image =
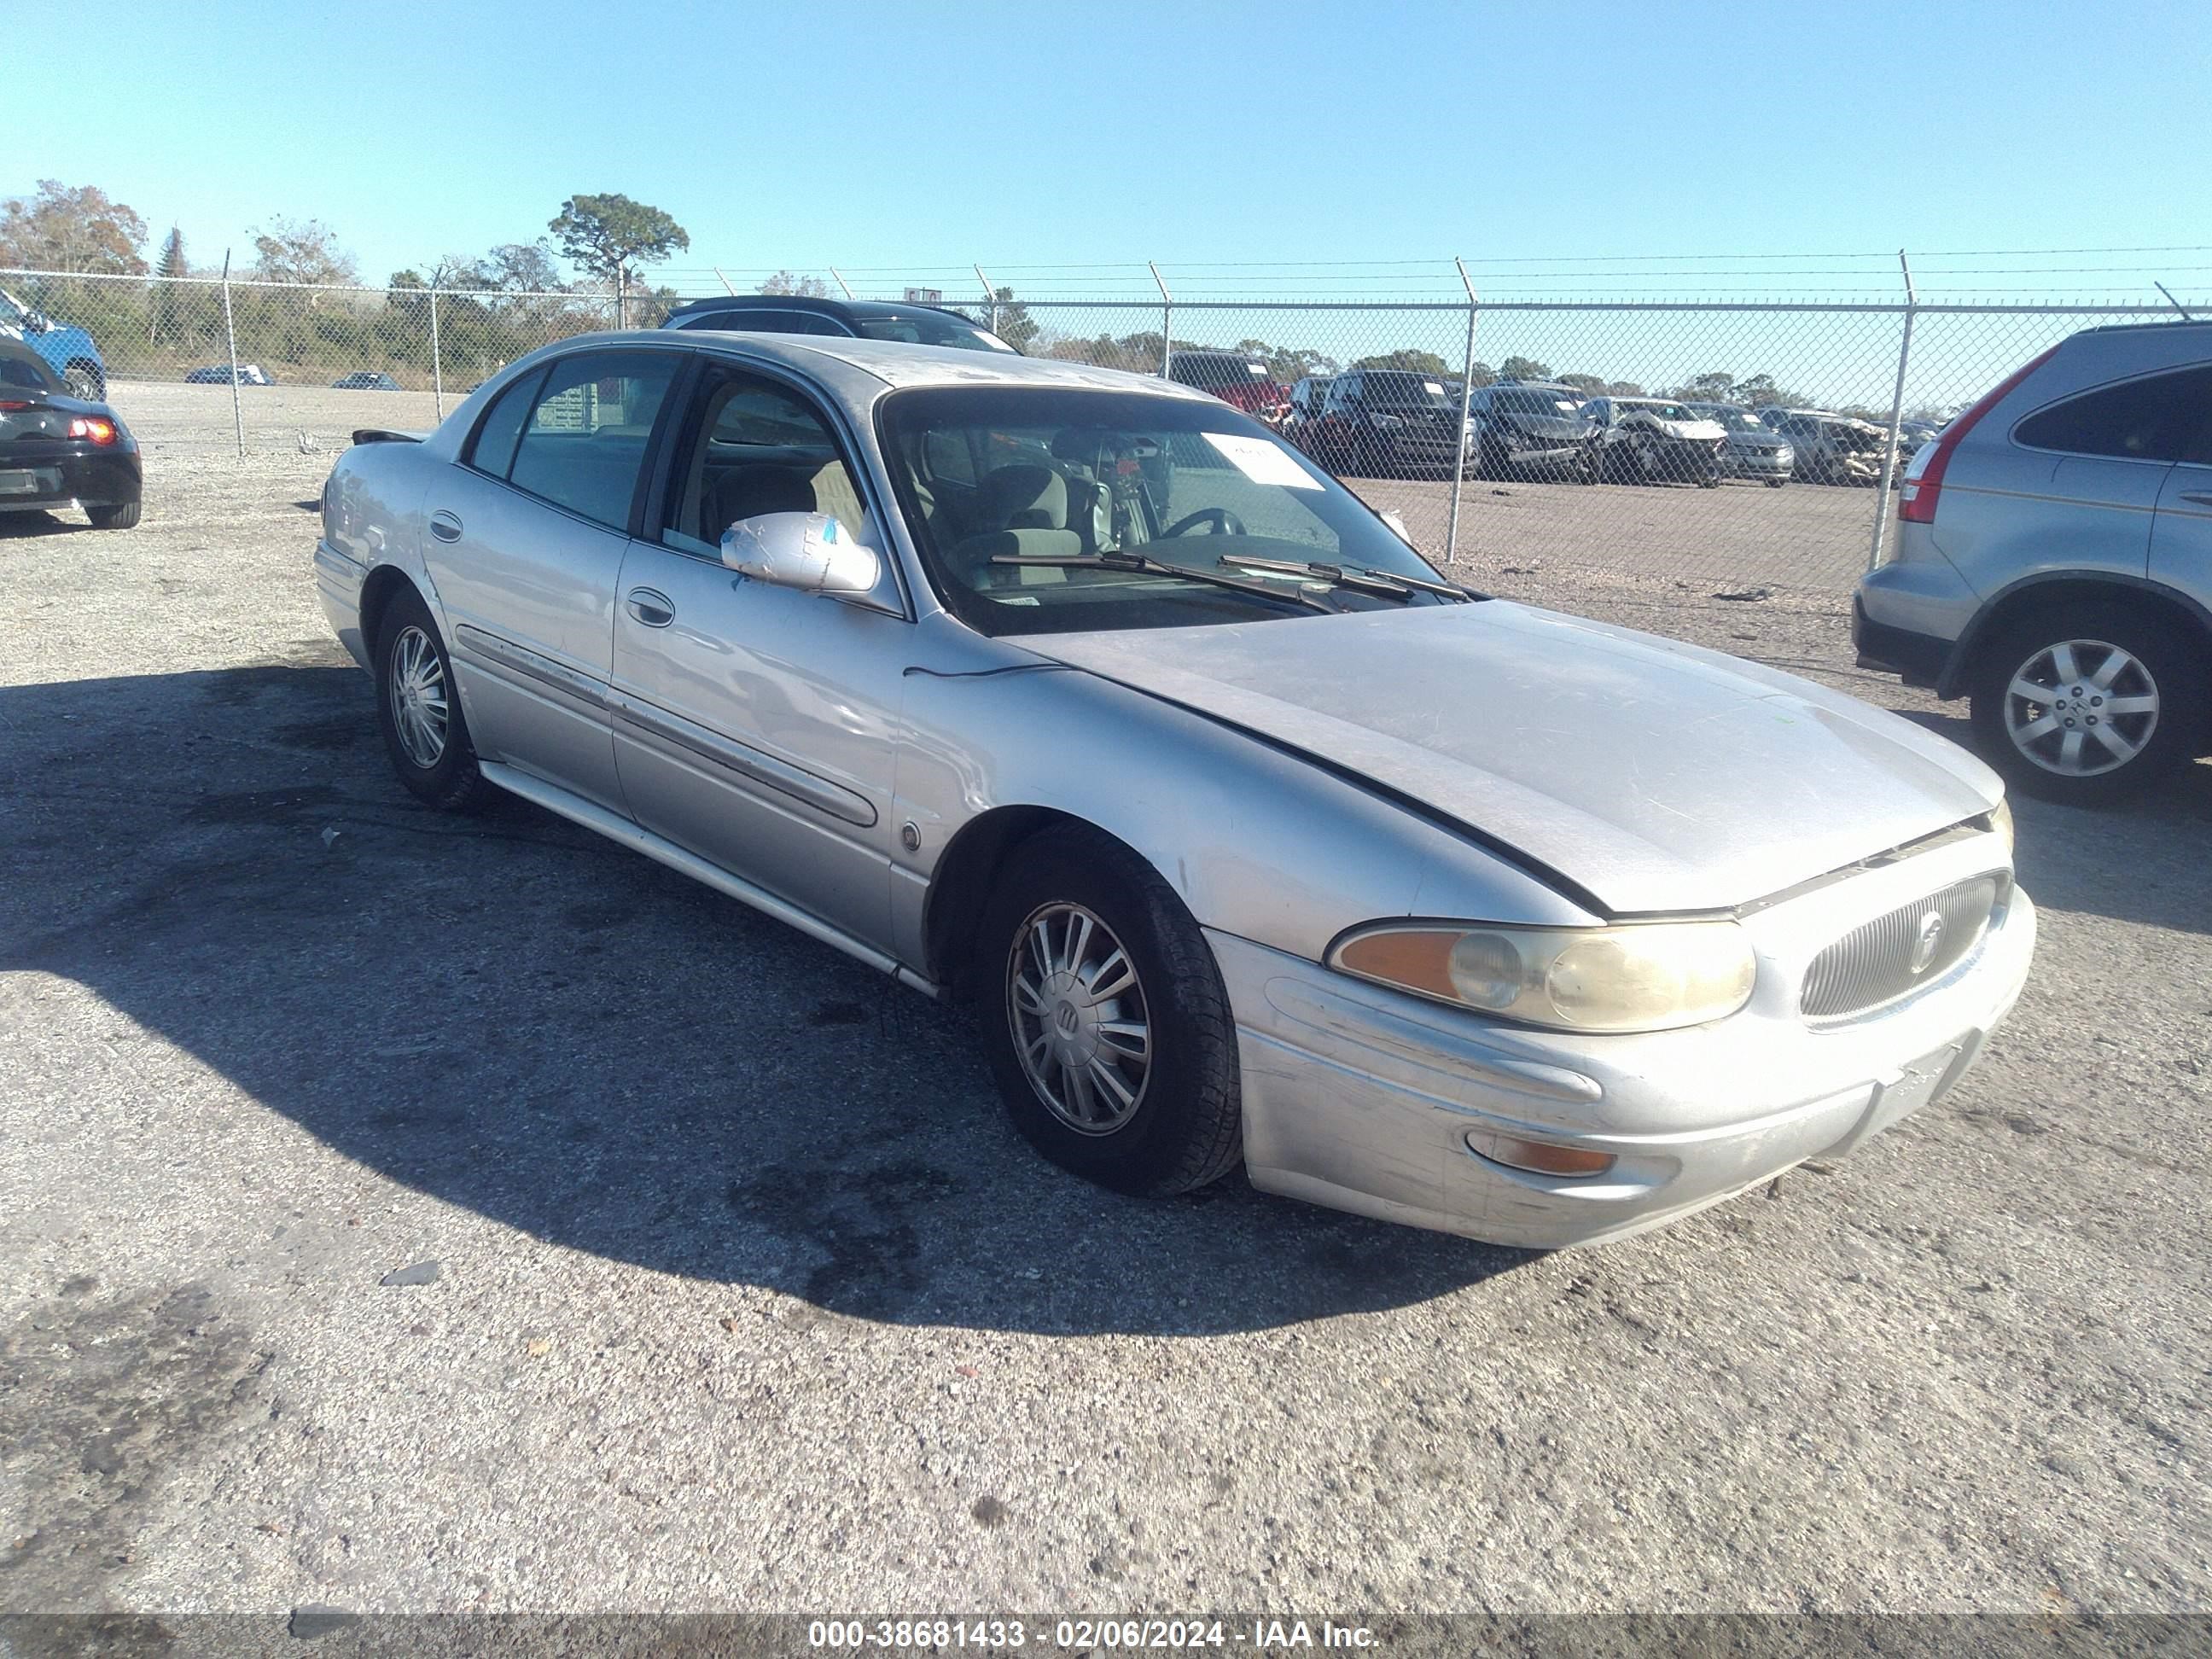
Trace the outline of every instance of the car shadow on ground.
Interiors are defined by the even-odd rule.
[[[289,661],[201,672],[0,689],[0,775],[39,781],[0,801],[0,967],[69,978],[367,1169],[556,1244],[679,1275],[767,1285],[837,1313],[871,1319],[1060,1333],[1204,1334],[1279,1326],[1426,1300],[1510,1270],[1531,1256],[1258,1195],[1237,1176],[1193,1198],[1152,1203],[1105,1193],[1043,1164],[1007,1127],[963,1014],[936,1006],[749,909],[519,800],[472,819],[425,810],[392,781],[375,732],[367,680],[327,641],[302,641]]]
[[[2212,763],[2201,762],[2181,768],[2132,799],[2100,810],[2061,805],[2010,790],[2015,820],[2015,861],[2021,884],[2040,907],[2055,911],[2082,912],[2157,927],[2212,934],[2212,883],[2204,876],[2208,850],[2212,850]],[[1904,717],[1972,751],[1976,747],[1963,702],[1955,712],[1910,711]]]
[[[35,512],[0,514],[0,542],[91,531],[94,527],[80,516],[64,519],[48,512]]]

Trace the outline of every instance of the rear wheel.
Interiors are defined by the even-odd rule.
[[[101,507],[91,507],[84,509],[93,527],[100,529],[125,529],[134,527],[140,522],[142,506],[140,501],[134,501],[127,503]]]
[[[1085,826],[1045,831],[1018,849],[988,903],[981,932],[985,1040],[996,1080],[1016,1129],[1053,1163],[1116,1190],[1158,1197],[1193,1190],[1225,1175],[1242,1157],[1239,1072],[1234,1024],[1213,957],[1194,919],[1158,873],[1123,844]]]
[[[442,810],[465,812],[482,810],[495,799],[496,790],[482,775],[457,695],[449,658],[422,599],[410,589],[392,600],[381,623],[375,653],[378,720],[391,762],[404,785],[421,799]]]
[[[2166,620],[2117,602],[2040,608],[2002,626],[1997,635],[1978,649],[1969,678],[1972,722],[1983,756],[2021,792],[2074,805],[2098,805],[2131,796],[2199,751],[2212,697],[2212,672],[2207,672],[2203,641],[2191,641]]]

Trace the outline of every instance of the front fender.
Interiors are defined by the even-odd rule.
[[[1086,822],[1121,841],[1152,864],[1201,925],[1316,961],[1344,928],[1374,919],[1414,915],[1585,926],[1596,918],[1504,859],[1383,795],[1207,716],[1032,655],[1012,640],[986,641],[941,615],[916,626],[917,663],[908,670],[907,724],[893,797],[899,823],[915,825],[915,848],[900,848],[893,872],[896,954],[914,964],[927,963],[927,897],[948,851],[968,826],[1003,806],[1036,807]]]

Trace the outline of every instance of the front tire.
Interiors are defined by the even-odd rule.
[[[1053,1163],[1114,1190],[1164,1197],[1203,1187],[1230,1171],[1242,1157],[1240,1076],[1234,1023],[1212,951],[1186,907],[1152,866],[1121,843],[1087,826],[1048,830],[1018,848],[985,908],[977,974],[988,1059],[1014,1127]]]
[[[95,365],[83,360],[73,360],[65,368],[63,377],[70,396],[83,401],[99,403],[105,402],[106,385],[104,373]]]
[[[473,813],[495,800],[497,790],[482,775],[456,691],[451,663],[434,623],[420,597],[410,589],[393,599],[380,623],[375,653],[378,722],[392,767],[404,787],[423,801],[442,811]]]
[[[2118,602],[2040,608],[2008,623],[1977,652],[1969,678],[1972,726],[1983,757],[2022,793],[2075,805],[2101,806],[2131,797],[2198,752],[2212,701],[2212,674],[2203,662],[2203,646],[2162,619]]]

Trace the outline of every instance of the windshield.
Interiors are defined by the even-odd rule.
[[[1447,406],[1442,381],[1411,373],[1369,371],[1363,375],[1363,396],[1369,404],[1385,407],[1441,408]]]
[[[988,331],[951,314],[912,313],[895,316],[856,318],[854,322],[862,337],[874,340],[926,344],[1013,354],[1013,348]]]
[[[1504,412],[1533,414],[1548,416],[1574,416],[1579,406],[1571,398],[1556,393],[1521,391],[1495,394],[1492,406]]]
[[[1747,410],[1731,406],[1715,406],[1711,408],[1698,408],[1695,412],[1720,424],[1730,432],[1763,432],[1768,429],[1758,416]]]
[[[1304,573],[1266,572],[1235,562],[1239,556],[1300,565],[1321,562],[1437,582],[1439,575],[1345,489],[1231,406],[1148,393],[1008,386],[924,389],[891,394],[882,404],[883,447],[903,510],[938,592],[955,615],[988,635],[1164,627],[1254,621],[1314,614],[1313,599],[1333,610],[1452,601],[1421,592],[1401,599],[1335,586]],[[1153,572],[1003,563],[1004,559],[1083,559],[1127,554],[1249,581],[1268,592],[1249,593]]]

